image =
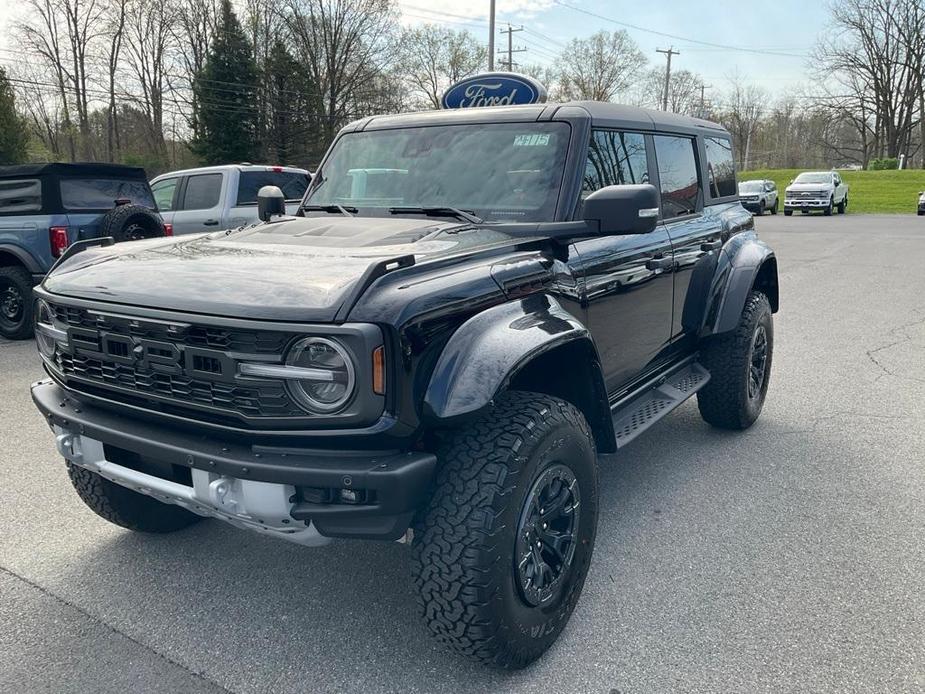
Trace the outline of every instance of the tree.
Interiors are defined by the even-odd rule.
[[[739,170],[748,170],[750,162],[751,146],[763,117],[768,96],[765,90],[755,85],[745,83],[740,76],[734,76],[731,80],[731,89],[728,95],[728,107],[721,120],[730,132],[738,159],[737,163]]]
[[[320,115],[323,139],[329,142],[344,123],[361,115],[358,102],[369,102],[375,83],[385,84],[383,69],[392,44],[395,14],[390,0],[288,0],[286,17],[298,61],[306,67],[321,96],[322,111]]]
[[[701,88],[704,82],[700,76],[687,70],[673,70],[670,76],[668,92],[668,111],[685,115],[700,115],[701,109]],[[661,67],[654,67],[647,72],[642,84],[641,103],[650,108],[661,108],[665,87],[665,70]]]
[[[559,88],[565,98],[580,100],[610,101],[634,83],[647,63],[647,59],[636,44],[624,30],[612,32],[601,31],[585,39],[573,39],[559,57]]]
[[[234,13],[229,0],[222,0],[221,13],[215,36],[204,67],[194,80],[194,93],[199,110],[192,148],[206,164],[215,164],[252,160],[257,152],[256,142],[257,128],[257,72],[248,41]]]
[[[28,139],[28,132],[24,121],[17,111],[15,95],[4,68],[0,66],[0,165],[21,163],[26,160]]]
[[[292,55],[281,40],[277,39],[271,48],[266,68],[266,83],[267,133],[265,147],[268,157],[277,163],[286,164],[297,163],[307,165],[317,161],[322,153],[321,148],[326,144],[320,141],[317,115],[320,110],[320,100],[317,88],[307,71]]]
[[[457,31],[434,25],[406,28],[400,36],[398,66],[411,86],[415,105],[421,104],[429,108],[440,108],[442,95],[450,85],[465,77],[477,72],[487,63],[487,50],[467,31]]]

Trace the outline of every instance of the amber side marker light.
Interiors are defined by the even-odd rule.
[[[384,353],[384,346],[379,346],[372,352],[373,392],[379,395],[384,395],[385,391],[385,376]]]

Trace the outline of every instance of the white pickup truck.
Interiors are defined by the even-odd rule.
[[[165,223],[172,224],[175,235],[235,228],[258,220],[257,193],[264,185],[278,186],[283,192],[286,200],[287,213],[294,214],[311,179],[308,170],[292,167],[245,164],[205,167],[165,173],[152,180],[151,187],[158,209]]]
[[[791,216],[794,211],[798,210],[805,214],[812,210],[821,210],[827,216],[831,215],[836,208],[840,215],[846,211],[848,204],[848,186],[843,181],[838,173],[834,171],[825,171],[821,172],[803,172],[798,175],[785,190],[784,210],[785,216]]]

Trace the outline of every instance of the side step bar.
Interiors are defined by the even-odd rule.
[[[641,393],[633,397],[612,411],[613,424],[616,436],[617,449],[623,447],[693,395],[709,381],[710,375],[706,369],[696,362],[691,362]]]

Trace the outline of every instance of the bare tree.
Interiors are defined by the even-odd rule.
[[[750,156],[752,143],[765,112],[765,106],[768,101],[768,94],[764,89],[752,84],[746,84],[740,76],[731,77],[731,87],[727,97],[728,101],[727,107],[721,119],[731,133],[739,161],[737,162],[739,170],[747,170],[751,162]]]
[[[367,99],[374,83],[382,80],[382,69],[393,34],[395,14],[391,0],[288,0],[286,18],[298,59],[308,70],[311,78],[321,93],[323,128],[325,139],[330,140],[345,121],[358,115],[358,102]]]
[[[178,73],[170,72],[169,79],[172,95],[179,105],[183,107],[186,122],[190,129],[195,130],[197,107],[193,94],[192,86],[194,77],[202,71],[216,29],[220,9],[218,0],[173,0],[174,20],[171,26],[172,43],[180,48],[177,51]]]
[[[106,57],[108,82],[108,99],[106,138],[106,153],[109,161],[116,161],[120,148],[120,142],[118,126],[118,115],[116,93],[116,86],[122,51],[125,29],[128,0],[111,0],[106,10],[106,15],[108,42]]]
[[[687,70],[676,70],[671,73],[668,91],[668,107],[669,111],[686,115],[699,115],[700,109],[700,91],[704,80],[697,74]],[[648,71],[641,83],[641,93],[639,97],[640,104],[652,108],[661,108],[662,101],[665,90],[665,71],[660,67],[655,67]]]
[[[399,48],[398,67],[413,88],[413,99],[431,108],[439,108],[442,95],[451,84],[483,68],[487,62],[487,50],[467,31],[456,31],[435,25],[425,25],[418,27],[408,28],[403,31],[398,42]]]
[[[612,33],[601,31],[585,39],[573,39],[562,53],[558,61],[559,69],[559,91],[568,99],[610,101],[633,84],[647,63],[646,57],[625,31],[620,30]]]

